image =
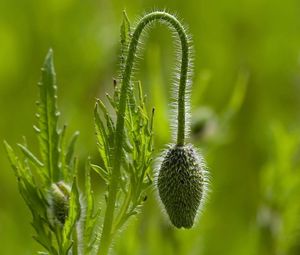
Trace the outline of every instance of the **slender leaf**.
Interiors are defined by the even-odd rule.
[[[44,164],[31,152],[28,148],[21,144],[18,144],[18,145],[25,156],[27,158],[37,167],[40,168],[40,167],[44,167]]]
[[[73,135],[67,149],[66,160],[66,164],[70,166],[71,164],[74,153],[76,143],[80,133],[78,132],[80,131],[76,131]]]
[[[39,138],[42,158],[46,168],[49,173],[50,179],[53,183],[59,181],[59,176],[60,172],[59,167],[59,136],[57,130],[57,126],[58,118],[59,114],[57,108],[57,96],[56,77],[53,62],[53,54],[51,48],[46,57],[42,70],[42,78],[39,84],[40,92],[40,97],[38,103],[38,117]]]

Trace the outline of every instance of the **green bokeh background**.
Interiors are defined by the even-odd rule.
[[[0,141],[6,139],[11,145],[21,141],[22,135],[26,135],[29,145],[36,149],[37,143],[32,126],[35,122],[35,101],[38,95],[37,83],[40,77],[40,68],[49,46],[53,48],[58,81],[59,107],[62,113],[61,122],[67,123],[71,131],[79,130],[81,134],[77,148],[77,154],[83,163],[88,154],[97,161],[96,145],[94,137],[92,112],[96,97],[104,98],[105,92],[112,90],[112,78],[118,74],[119,31],[124,7],[131,21],[145,12],[157,9],[165,9],[177,14],[187,24],[194,43],[194,79],[192,94],[192,120],[202,119],[202,129],[192,139],[203,151],[210,171],[211,191],[199,223],[194,229],[186,231],[172,229],[163,216],[154,193],[149,194],[149,198],[140,215],[129,223],[126,229],[119,234],[114,243],[114,254],[131,255],[137,254],[154,255],[158,254],[201,255],[300,254],[300,212],[299,207],[290,211],[291,205],[300,204],[300,187],[296,185],[291,194],[299,194],[299,196],[283,196],[283,201],[278,202],[278,197],[291,186],[286,176],[291,175],[299,177],[300,117],[300,0],[279,0],[207,0],[167,1],[135,0],[127,1],[105,0],[43,0],[0,0]],[[155,131],[157,154],[170,139],[168,120],[168,97],[175,60],[172,39],[167,29],[160,25],[150,31],[145,44],[138,77],[142,82],[149,97],[148,105],[156,107]],[[30,226],[31,217],[17,190],[17,184],[2,146],[0,153],[0,255],[33,254],[39,247],[32,239],[33,231]],[[268,186],[274,185],[262,177],[265,170],[275,174],[280,165],[280,173],[275,179],[281,181],[282,186],[269,194]],[[274,222],[274,216],[270,216],[265,228],[261,226],[260,215],[262,203],[279,219],[279,231]],[[95,177],[94,188],[101,198],[104,184]],[[284,232],[287,223],[291,230]]]

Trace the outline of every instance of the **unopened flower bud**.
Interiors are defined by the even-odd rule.
[[[69,210],[69,201],[70,197],[71,189],[67,184],[62,181],[59,182],[55,183],[54,182],[51,186],[50,198],[51,206],[51,210],[54,217],[56,219],[62,224],[64,224],[68,216]]]
[[[167,150],[161,164],[157,181],[159,196],[173,225],[178,228],[191,228],[194,224],[195,218],[199,210],[201,203],[203,203],[204,193],[206,189],[206,172],[202,158],[192,145],[179,146],[175,145],[167,149]]]

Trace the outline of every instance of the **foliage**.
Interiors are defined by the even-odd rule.
[[[261,174],[261,181],[260,185],[261,197],[261,204],[258,210],[258,227],[260,239],[259,245],[261,254],[297,254],[297,249],[299,249],[299,232],[300,230],[298,222],[300,213],[300,204],[294,202],[299,198],[300,192],[300,168],[298,160],[295,159],[299,153],[300,137],[298,132],[288,133],[281,124],[272,124],[271,130],[272,132],[272,142],[274,145],[269,161],[264,168]]]
[[[42,70],[42,78],[39,84],[40,96],[37,104],[38,108],[38,125],[34,127],[40,144],[40,151],[41,159],[30,151],[26,142],[18,145],[24,156],[20,159],[10,145],[6,141],[4,144],[12,167],[17,178],[19,190],[32,215],[32,225],[36,233],[34,239],[44,247],[48,254],[81,254],[82,250],[85,252],[92,250],[91,246],[95,241],[95,236],[93,232],[95,220],[93,212],[93,206],[94,200],[92,196],[89,174],[89,170],[87,170],[86,181],[85,202],[81,201],[77,180],[77,161],[73,154],[76,141],[79,133],[75,133],[68,144],[65,137],[66,131],[66,126],[61,129],[57,129],[58,116],[55,73],[53,62],[52,50],[50,50],[45,60]],[[85,207],[86,212],[81,211]],[[80,218],[82,222],[78,222]]]
[[[136,214],[138,208],[147,198],[146,191],[151,187],[152,179],[150,172],[150,168],[152,161],[152,137],[153,133],[152,129],[154,109],[148,118],[140,83],[138,83],[139,93],[137,100],[132,94],[131,101],[135,102],[129,106],[126,112],[126,136],[124,146],[123,155],[120,155],[120,160],[122,160],[122,168],[120,180],[120,188],[118,198],[119,211],[116,217],[114,225],[114,232],[122,227],[130,216]],[[98,149],[102,165],[91,164],[92,169],[96,171],[109,187],[112,176],[111,171],[113,164],[113,140],[115,132],[115,124],[102,101],[97,100],[94,113],[96,134]],[[118,99],[115,100],[107,95],[114,108],[116,109]],[[105,117],[105,123],[100,117],[101,112]]]
[[[99,232],[96,228],[100,214],[98,209],[94,214],[94,200],[91,187],[90,168],[97,172],[104,181],[108,187],[112,186],[112,182],[119,178],[120,189],[108,192],[116,192],[117,199],[113,206],[117,208],[115,218],[111,215],[104,218],[104,224],[112,216],[112,228],[109,234],[110,239],[127,221],[133,215],[137,214],[139,207],[147,198],[146,192],[151,187],[152,181],[150,173],[150,167],[152,160],[152,135],[154,108],[149,118],[145,104],[145,100],[140,83],[137,84],[138,94],[132,86],[127,101],[125,115],[124,145],[122,144],[121,154],[115,159],[114,154],[116,147],[115,143],[117,135],[116,124],[103,102],[98,99],[94,110],[95,129],[101,165],[89,163],[86,168],[84,200],[81,197],[77,182],[78,175],[76,158],[73,156],[75,144],[79,133],[75,133],[67,146],[65,137],[66,125],[61,130],[57,130],[59,113],[57,107],[56,78],[53,63],[53,54],[51,49],[46,58],[42,71],[42,78],[39,84],[40,91],[37,116],[39,125],[34,127],[39,140],[41,160],[30,151],[26,143],[18,144],[24,156],[23,162],[19,159],[10,145],[6,141],[4,143],[9,159],[18,181],[20,192],[31,212],[33,220],[32,224],[36,232],[35,240],[43,246],[49,254],[55,255],[80,254],[97,254],[99,249],[96,242]],[[122,52],[128,43],[129,29],[129,22],[124,12],[124,19],[121,29],[121,36]],[[113,97],[106,96],[116,114],[119,110],[120,88],[115,81],[115,92]],[[116,176],[111,173],[116,160],[121,161],[122,172],[120,176]],[[108,206],[107,210],[112,215],[114,211],[110,212]],[[105,237],[105,232],[101,235]],[[101,245],[100,252],[103,250]]]
[[[95,96],[102,99],[110,88],[111,76],[115,78],[118,46],[118,30],[121,20],[120,9],[125,8],[132,17],[144,10],[151,10],[153,6],[177,12],[188,26],[193,38],[195,48],[194,61],[195,65],[191,122],[203,121],[192,141],[200,145],[211,174],[211,192],[200,222],[194,229],[184,231],[171,228],[162,215],[155,198],[155,193],[149,193],[141,214],[124,227],[122,232],[115,237],[113,254],[132,255],[171,255],[175,254],[182,255],[247,255],[269,253],[268,230],[264,232],[260,218],[262,207],[271,207],[264,194],[271,182],[261,181],[268,167],[268,172],[279,171],[278,161],[287,162],[280,170],[280,179],[283,186],[289,172],[297,173],[299,157],[296,146],[292,157],[288,144],[298,139],[300,99],[299,86],[300,69],[299,65],[300,25],[298,0],[276,1],[179,1],[116,1],[44,1],[31,0],[26,1],[0,1],[0,140],[6,139],[12,145],[21,140],[20,135],[25,134],[31,151],[41,160],[41,156],[38,152],[38,142],[30,124],[34,122],[34,107],[33,100],[38,95],[34,84],[38,79],[40,62],[49,47],[55,48],[55,58],[56,70],[59,77],[59,106],[64,118],[59,118],[59,122],[68,123],[67,141],[73,131],[80,130],[80,138],[76,145],[79,169],[79,185],[83,194],[86,188],[81,186],[85,159],[90,155],[93,163],[97,162],[98,153],[94,138],[94,127],[91,119]],[[147,96],[147,105],[155,106],[154,130],[155,154],[170,140],[168,113],[170,75],[174,62],[172,40],[164,27],[157,26],[150,32],[151,40],[144,41],[145,57],[141,59],[137,79],[143,81],[143,89]],[[28,223],[31,217],[18,192],[5,152],[3,148],[0,154],[0,230],[0,254],[30,254],[41,248],[30,239],[34,231]],[[250,75],[238,110],[229,120],[224,118],[240,76],[244,71]],[[299,218],[290,206],[296,207],[299,201],[295,191],[281,211],[289,211],[281,222],[282,229],[298,227]],[[299,232],[292,230],[289,235],[277,234],[277,246],[293,246],[288,254],[299,254]],[[105,202],[100,205],[97,201],[103,198],[106,188],[101,180],[91,173],[95,199],[95,208],[101,207],[101,214],[105,208]],[[275,147],[274,128],[269,129],[274,121],[283,127],[283,134]],[[22,163],[23,157],[18,147],[12,146]],[[274,152],[280,148],[281,154]]]
[[[152,145],[154,108],[149,117],[145,104],[145,97],[143,93],[141,83],[138,82],[131,87],[128,99],[127,108],[125,112],[125,136],[122,154],[118,156],[122,163],[122,167],[120,179],[120,188],[117,197],[117,214],[114,220],[112,232],[113,234],[125,224],[129,217],[136,214],[139,207],[147,198],[146,191],[151,187],[152,179],[150,172],[150,168],[152,161],[152,155],[153,149]],[[114,141],[116,130],[116,124],[104,103],[98,98],[94,111],[95,126],[97,142],[101,165],[91,164],[92,169],[96,171],[109,187],[112,179],[112,171],[114,163]],[[130,39],[130,23],[124,11],[121,29],[121,73],[123,69],[124,61],[126,57],[126,48]],[[106,96],[113,110],[117,115],[120,95],[120,85],[114,80],[114,95],[110,97],[107,93]],[[134,93],[137,89],[138,93]]]

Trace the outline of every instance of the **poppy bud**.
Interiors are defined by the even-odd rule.
[[[192,145],[179,146],[173,145],[165,152],[160,168],[157,181],[159,196],[173,225],[178,228],[190,228],[194,225],[194,221],[204,197],[204,193],[206,189],[206,172],[202,158]]]
[[[54,217],[56,219],[62,224],[64,224],[68,216],[69,210],[69,201],[70,197],[71,189],[67,184],[62,181],[58,182],[51,185],[51,191],[50,195],[51,203],[51,210]]]

